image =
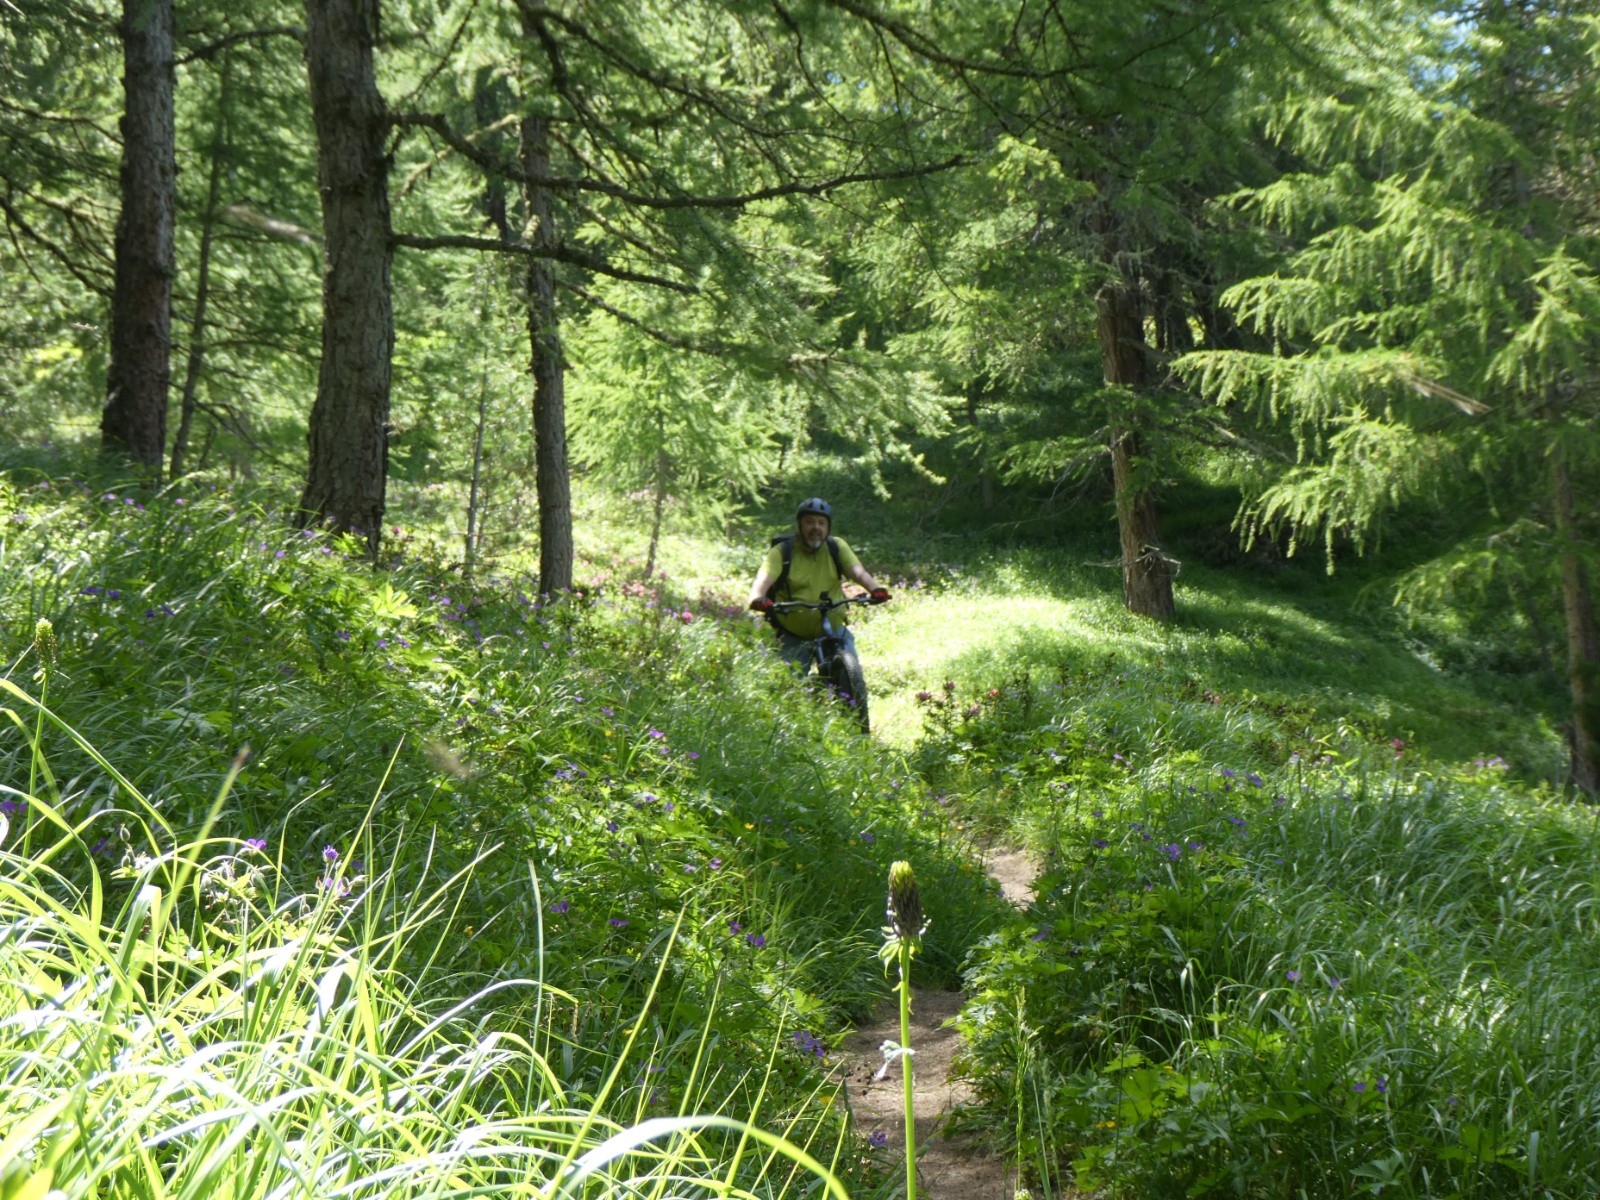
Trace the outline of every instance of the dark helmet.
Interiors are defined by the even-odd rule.
[[[801,502],[797,510],[795,519],[797,524],[805,515],[820,515],[826,518],[831,529],[832,510],[829,504],[820,498],[814,497]]]

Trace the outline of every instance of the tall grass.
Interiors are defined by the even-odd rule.
[[[1252,704],[1196,687],[1145,705],[1151,689],[1132,679],[1023,696],[1020,682],[967,717],[964,697],[931,712],[937,746],[964,745],[961,763],[943,768],[949,786],[1001,779],[1007,820],[1052,862],[1025,916],[974,953],[965,1021],[975,1079],[992,1109],[988,1119],[1041,1175],[1068,1169],[1084,1184],[1142,1195],[1590,1196],[1600,1188],[1593,1146],[1600,1134],[1600,833],[1593,810],[1513,784],[1495,757],[1450,767],[1410,763],[1411,749],[1376,726],[1322,724],[1295,706]]]
[[[695,1115],[711,1066],[701,1046],[676,1116],[624,1126],[610,1116],[642,1040],[636,1022],[597,1090],[586,1093],[561,1077],[558,1008],[571,998],[539,977],[501,980],[437,1012],[418,999],[428,989],[400,967],[413,942],[431,959],[453,932],[448,914],[464,876],[408,888],[399,870],[354,877],[331,846],[314,895],[287,888],[264,843],[214,836],[208,829],[227,800],[225,786],[197,839],[162,850],[158,841],[134,851],[127,866],[105,873],[87,852],[83,832],[43,797],[12,791],[23,826],[0,816],[0,1139],[0,1190],[7,1196],[421,1196],[780,1195],[795,1190],[845,1196],[840,1180],[804,1145],[723,1114]],[[839,1125],[818,1119],[819,1108],[785,1130],[837,1158]],[[122,787],[130,816],[164,823],[149,802],[87,744],[79,744]],[[20,713],[34,704],[16,685],[4,684]],[[28,855],[10,849],[21,837],[34,846]]]
[[[511,1180],[492,1123],[542,1111],[593,1113],[575,1164],[626,1125],[714,1115],[692,1143],[668,1129],[681,1157],[774,1164],[762,1187],[775,1193],[782,1156],[717,1124],[767,1113],[851,1180],[860,1178],[860,1152],[837,1140],[847,1124],[823,1083],[825,1065],[790,1036],[823,1037],[886,990],[875,960],[881,875],[894,856],[917,855],[932,910],[949,916],[927,952],[928,969],[952,979],[967,940],[998,911],[973,855],[923,814],[927,795],[906,766],[801,692],[743,624],[722,622],[718,610],[618,576],[590,580],[583,595],[547,605],[510,579],[463,582],[418,544],[374,572],[340,539],[294,533],[247,495],[195,486],[153,497],[118,487],[0,481],[0,631],[9,677],[24,683],[37,666],[25,641],[40,615],[52,620],[61,651],[49,694],[63,724],[0,736],[0,781],[14,788],[10,850],[22,895],[43,888],[78,941],[54,954],[63,981],[87,958],[122,953],[133,935],[127,905],[145,882],[162,889],[165,939],[151,974],[180,1013],[199,1012],[197,995],[243,1013],[261,989],[253,970],[292,944],[294,973],[273,1002],[293,1029],[272,1046],[297,1045],[340,1015],[351,1051],[324,1070],[371,1098],[434,1062],[460,1089],[453,1137],[481,1123],[489,1140],[470,1152]],[[237,929],[205,915],[193,888],[248,892]],[[46,812],[77,833],[72,844],[37,841]],[[440,1014],[464,1006],[446,1023],[416,1047],[407,1040]],[[206,1042],[191,1049],[224,1076],[235,1069]],[[153,1047],[177,1045],[171,1032],[140,1025]],[[188,870],[190,900],[177,900],[169,876]],[[251,752],[227,791],[229,765],[243,745]],[[48,846],[52,875],[25,875]],[[754,1187],[754,1166],[740,1166],[734,1184]],[[179,969],[190,952],[209,967]],[[381,1060],[404,1051],[395,1075]],[[238,848],[261,839],[271,855]],[[51,773],[25,786],[40,761]]]

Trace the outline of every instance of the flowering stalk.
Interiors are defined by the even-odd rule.
[[[897,1053],[901,1059],[904,1095],[906,1200],[916,1200],[916,1161],[912,1051],[910,1039],[911,986],[910,981],[911,961],[927,927],[919,892],[911,865],[903,860],[892,863],[889,874],[886,939],[881,956],[886,965],[892,959],[898,962],[901,1038]]]

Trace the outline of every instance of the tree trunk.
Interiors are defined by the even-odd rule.
[[[307,61],[318,154],[318,180],[324,228],[323,330],[317,393],[308,430],[309,462],[299,515],[301,525],[320,524],[365,535],[371,555],[377,555],[385,507],[392,354],[394,337],[391,291],[392,249],[385,140],[388,118],[375,79],[374,46],[378,30],[379,0],[307,0]]]
[[[548,596],[571,590],[574,552],[564,399],[564,359],[555,300],[554,281],[548,259],[528,258],[525,281],[532,377],[534,382],[533,415],[540,540],[539,591]],[[547,118],[532,114],[521,121],[521,166],[530,177],[549,174]],[[535,245],[548,245],[555,241],[552,197],[546,188],[524,183],[524,197]]]
[[[1569,734],[1572,773],[1575,785],[1591,798],[1600,797],[1600,636],[1587,571],[1582,557],[1573,486],[1564,458],[1558,452],[1552,461],[1561,562],[1563,600],[1568,639],[1568,672],[1573,711]]]
[[[647,554],[647,558],[642,577],[646,581],[653,576],[663,522],[664,508],[667,492],[668,459],[664,451],[658,449],[654,485],[652,527]]]
[[[107,397],[101,423],[103,448],[128,454],[137,464],[159,475],[165,452],[167,396],[170,379],[171,295],[173,273],[176,176],[173,94],[174,86],[173,17],[172,0],[124,0],[120,30],[124,51],[125,108],[121,123],[123,146],[120,175],[121,205],[116,231]]]
[[[179,422],[171,450],[169,476],[175,480],[185,474],[188,449],[197,402],[198,383],[203,369],[209,289],[210,262],[216,224],[222,167],[226,146],[231,58],[224,52],[222,63],[205,207],[202,218],[194,308],[189,339],[185,376],[181,394]]]
[[[1159,512],[1147,482],[1140,478],[1140,438],[1131,416],[1114,412],[1108,426],[1120,544],[1125,607],[1135,613],[1166,621],[1176,615],[1167,556],[1161,551]],[[1141,307],[1127,282],[1109,281],[1097,293],[1097,333],[1102,355],[1103,375],[1106,383],[1137,390],[1148,385],[1147,345],[1144,338]]]

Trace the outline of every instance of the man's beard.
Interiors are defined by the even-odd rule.
[[[819,535],[815,536],[804,536],[803,541],[809,551],[815,552],[822,547],[826,540],[826,535]]]

